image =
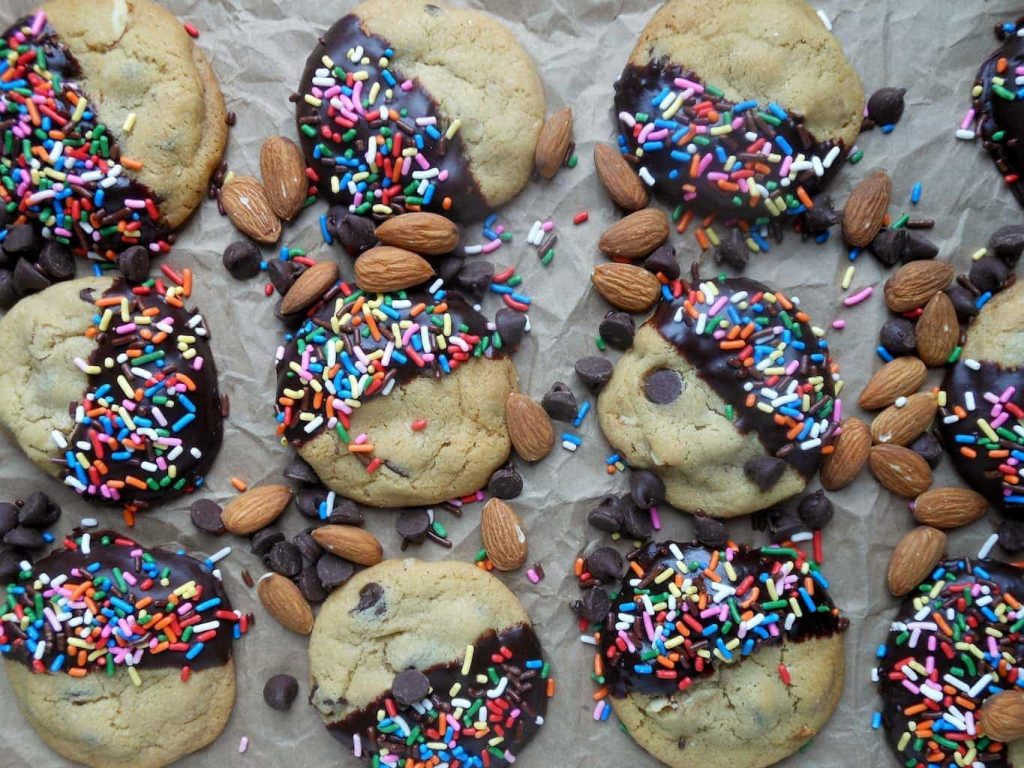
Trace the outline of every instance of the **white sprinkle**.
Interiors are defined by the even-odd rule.
[[[974,131],[967,129],[958,129],[955,134],[956,138],[960,140],[971,141],[975,139],[976,135]]]
[[[231,551],[231,546],[226,546],[215,553],[206,560],[211,563],[215,563],[229,555]]]
[[[98,525],[98,521],[94,518],[82,518],[80,522],[81,527],[88,528],[93,528]]]
[[[562,440],[562,448],[571,452],[575,452],[577,448],[577,445],[568,440]]]
[[[655,186],[655,179],[649,170],[645,167],[641,167],[638,174],[643,181],[649,186]]]
[[[249,741],[247,736],[242,736],[238,748],[238,753],[245,753],[248,747]]]
[[[825,27],[829,32],[833,32],[833,25],[831,21],[826,13],[823,9],[819,9],[815,12]]]
[[[995,545],[998,541],[998,533],[992,533],[979,550],[977,556],[980,559],[986,559]]]
[[[981,364],[975,359],[969,358],[965,358],[963,362],[965,366],[974,371],[980,370]]]
[[[906,396],[901,396],[896,399],[894,403],[895,407],[899,408],[903,408],[907,405],[908,399]]]
[[[66,449],[68,445],[67,441],[62,433],[57,430],[53,430],[51,433],[51,438],[58,448],[62,450]]]

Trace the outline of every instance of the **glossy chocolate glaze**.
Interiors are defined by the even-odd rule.
[[[388,55],[391,48],[387,41],[363,30],[360,19],[351,13],[341,19],[327,31],[309,57],[300,83],[296,111],[297,126],[307,162],[320,176],[319,193],[332,202],[349,205],[353,203],[353,197],[344,183],[336,194],[331,190],[330,177],[336,175],[342,178],[349,171],[344,153],[351,150],[360,158],[365,155],[370,137],[378,135],[379,119],[367,123],[364,113],[355,125],[356,137],[347,143],[340,136],[351,129],[349,125],[339,125],[328,113],[330,105],[326,100],[319,108],[311,105],[301,97],[312,92],[316,70],[323,67],[324,55],[348,72],[357,70],[370,72],[367,87],[377,80],[386,88],[379,63],[382,58],[394,59],[394,66],[387,67],[400,84],[405,79],[401,74],[401,50]],[[404,90],[396,84],[388,101],[381,94],[370,109],[385,105],[396,114],[391,126],[403,135],[407,147],[417,135],[423,140],[421,151],[432,167],[448,174],[447,180],[440,182],[430,205],[415,208],[436,211],[460,221],[475,221],[483,218],[490,210],[474,177],[458,133],[449,141],[443,137],[437,141],[415,125],[416,118],[437,117],[442,135],[449,121],[459,117],[442,115],[437,102],[417,80],[410,90]],[[407,209],[403,191],[389,201],[393,211],[399,214]],[[366,64],[354,64],[346,54],[359,46],[369,60]],[[323,156],[317,159],[313,150],[320,144],[328,146],[338,160]],[[311,126],[318,132],[313,139],[301,131],[304,126]],[[447,196],[453,201],[450,210],[444,210],[443,201]],[[405,177],[398,184],[404,188],[411,177]],[[324,136],[325,127],[331,134],[330,138]]]
[[[76,573],[76,569],[84,573],[88,566],[99,563],[101,568],[87,577],[96,582],[105,576],[111,580],[107,593],[133,604],[146,597],[154,598],[151,612],[155,614],[169,595],[180,586],[193,580],[202,590],[201,595],[190,602],[194,604],[217,597],[222,601],[217,608],[203,613],[203,621],[214,620],[214,610],[231,610],[230,601],[222,583],[198,559],[159,548],[146,548],[112,530],[89,532],[92,543],[90,554],[86,555],[77,547],[62,546],[34,564],[31,577],[18,583],[27,591],[17,599],[24,604],[31,604],[37,594],[33,584],[40,574],[46,574],[52,579],[65,574],[69,585],[86,580]],[[159,654],[143,653],[137,668],[141,670],[181,667],[187,665],[194,671],[223,665],[231,658],[232,624],[220,619],[220,627],[213,638],[205,641],[202,652],[191,660],[185,659],[185,652],[169,649]],[[156,580],[148,591],[129,586],[124,592],[117,587],[113,569],[136,576],[140,585],[147,577],[141,566],[141,558],[132,557],[131,552],[139,548],[154,559],[161,572],[167,568],[168,586],[163,586]],[[17,623],[3,622],[3,631],[12,647],[6,658],[32,666],[32,658],[24,642],[26,636]],[[45,621],[40,621],[43,637],[47,643],[47,650],[41,660],[46,669],[58,655],[68,653],[67,636],[63,631],[57,632]],[[149,632],[131,644],[135,648],[146,648],[155,634]],[[100,661],[89,668],[92,674],[106,674],[104,665]],[[191,613],[179,615],[180,620],[187,620]],[[78,530],[73,538],[79,540],[83,531]],[[110,544],[102,544],[104,537],[109,537]]]
[[[981,87],[981,94],[973,98],[973,106],[977,114],[978,132],[997,168],[1004,177],[1019,176],[1024,168],[1024,102],[1019,96],[1010,101],[995,94],[992,87],[994,77],[1004,76],[1008,81],[1007,90],[1016,93],[1019,89],[1014,83],[1016,67],[1024,65],[1024,39],[1012,32],[1006,35],[1001,46],[981,65],[975,80],[975,87]],[[1006,181],[1020,204],[1024,205],[1024,181],[1018,178]],[[997,73],[997,65],[1000,59],[1006,59],[1008,66],[1002,76]],[[993,134],[1003,130],[1007,134],[999,141],[993,139]],[[1015,27],[1020,27],[1024,22],[1024,16],[1016,22]]]
[[[510,679],[506,691],[514,695],[515,706],[520,707],[524,713],[512,730],[506,732],[506,740],[500,747],[501,751],[509,750],[516,756],[541,728],[536,719],[545,717],[547,706],[546,682],[540,677],[540,670],[529,670],[521,665],[527,661],[544,659],[540,643],[531,625],[517,625],[498,634],[491,630],[475,641],[473,659],[468,676],[461,675],[462,662],[440,664],[421,671],[429,678],[432,689],[430,696],[434,711],[448,713],[453,712],[449,692],[455,682],[463,683],[459,697],[468,699],[486,698],[485,690],[490,684],[477,688],[475,681],[476,675],[486,675],[488,667],[496,666],[490,657],[504,647],[512,652],[512,659],[498,677],[508,674]],[[383,746],[403,758],[419,755],[416,746],[407,746],[404,739],[394,741],[376,730],[377,714],[393,695],[388,691],[341,720],[327,726],[333,735],[351,747],[354,735],[361,735],[363,756],[367,760]],[[457,743],[470,754],[478,755],[486,750],[490,739],[495,737],[493,731],[482,738],[461,738]],[[411,707],[398,710],[412,728],[419,724],[426,728],[436,725],[437,717],[424,718]],[[490,765],[498,768],[511,764],[491,753]]]

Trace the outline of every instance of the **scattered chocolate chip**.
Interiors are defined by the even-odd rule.
[[[296,454],[288,464],[283,472],[283,476],[288,479],[311,485],[319,483],[319,479],[312,467],[300,456]]]
[[[330,207],[327,216],[327,225],[330,234],[335,237],[343,248],[350,256],[355,257],[376,245],[377,241],[374,224],[370,219],[354,214],[348,213],[347,206],[339,206]]]
[[[488,483],[487,490],[489,495],[506,500],[516,498],[521,494],[523,487],[523,479],[519,472],[513,466],[509,465],[500,468],[493,473]]]
[[[798,506],[798,513],[803,522],[813,529],[822,529],[833,519],[834,511],[832,502],[828,499],[823,490],[819,490],[814,493],[808,495],[801,499]]]
[[[596,549],[586,557],[587,570],[593,578],[602,583],[616,582],[621,578],[624,564],[623,557],[615,548],[603,546]]]
[[[264,528],[253,534],[251,538],[251,550],[253,554],[261,557],[268,554],[276,543],[283,542],[285,538],[282,532],[268,528]]]
[[[634,503],[629,495],[620,500],[623,514],[622,533],[633,539],[642,540],[649,538],[653,530],[653,526],[649,511],[638,507]]]
[[[933,468],[937,466],[945,453],[939,440],[932,433],[924,433],[913,442],[910,446],[911,450],[918,454]]]
[[[263,698],[267,705],[278,711],[289,711],[298,693],[298,682],[293,676],[286,674],[278,674],[271,677],[266,683],[263,690]]]
[[[881,345],[894,356],[900,356],[912,354],[916,349],[916,337],[915,326],[911,321],[904,318],[891,318],[884,323],[879,335],[879,340]]]
[[[473,259],[464,264],[456,279],[456,284],[474,298],[481,299],[494,279],[495,268],[493,263],[483,260]]]
[[[199,499],[190,505],[190,519],[194,526],[200,530],[213,535],[220,535],[227,531],[222,519],[222,509],[220,505],[208,499]]]
[[[503,347],[514,349],[521,343],[526,331],[526,315],[507,308],[502,308],[495,314],[495,327],[501,338]]]
[[[427,697],[431,689],[431,684],[429,678],[418,670],[410,669],[398,673],[392,682],[391,691],[396,702],[403,707],[408,707],[415,703],[418,703]]]
[[[315,565],[306,565],[295,578],[295,582],[303,596],[311,603],[319,603],[324,601],[328,595],[328,592],[322,584],[316,569]]]
[[[716,549],[724,547],[729,538],[726,526],[719,520],[709,517],[702,511],[699,511],[694,517],[695,536],[698,542],[709,548]]]
[[[466,264],[465,259],[455,256],[447,256],[440,260],[437,266],[437,276],[442,279],[445,284],[449,285],[456,281],[457,277]]]
[[[651,402],[659,405],[672,403],[679,397],[683,390],[684,386],[683,380],[676,371],[668,369],[659,369],[648,374],[643,383],[645,397]]]
[[[301,513],[318,521],[334,524],[362,525],[364,521],[363,512],[356,503],[348,499],[336,497],[331,511],[325,519],[320,519],[320,510],[328,496],[328,491],[321,486],[301,489],[296,497],[296,505]]]
[[[774,487],[786,471],[787,465],[785,461],[774,457],[766,456],[748,460],[744,465],[744,473],[748,479],[755,483],[762,492],[767,491]]]
[[[353,501],[346,499],[336,500],[332,513],[327,517],[326,522],[330,524],[354,525],[361,526],[364,522],[364,515],[362,509]]]
[[[273,259],[268,262],[267,274],[270,281],[277,292],[282,295],[286,294],[304,269],[300,264],[290,261],[283,261],[279,259]]]
[[[384,595],[384,591],[382,586],[374,581],[363,586],[360,590],[358,603],[351,612],[359,612],[367,610],[372,607],[377,606],[375,610],[375,614],[379,615],[386,610],[386,606],[381,602]]]
[[[968,275],[970,281],[980,292],[997,292],[1003,288],[1009,275],[1009,269],[1003,261],[997,257],[988,255],[972,263]]]
[[[417,508],[403,511],[399,514],[396,520],[396,528],[400,536],[408,542],[419,544],[425,540],[431,525],[430,515],[426,510]]]
[[[1024,250],[1024,225],[1008,225],[1000,228],[991,236],[988,245],[988,250],[1001,259],[1011,268],[1015,266]]]
[[[26,552],[10,547],[3,547],[0,551],[0,578],[5,582],[13,581],[21,571],[20,564],[23,560],[29,560],[31,563],[31,558]]]
[[[14,286],[12,273],[6,269],[0,269],[0,309],[6,310],[13,306],[18,301],[18,295]]]
[[[26,259],[22,259],[17,262],[13,272],[13,286],[19,296],[25,296],[39,292],[50,286],[51,282],[36,266]]]
[[[269,552],[264,558],[265,564],[274,571],[280,574],[291,577],[297,575],[302,567],[302,554],[295,545],[287,541],[279,541],[272,546]]]
[[[904,112],[904,96],[906,92],[905,88],[884,87],[877,90],[869,97],[867,104],[867,116],[878,126],[892,125],[898,122]]]
[[[1014,553],[1019,551],[1024,550],[1024,521],[1020,521],[1011,519],[1004,519],[997,528],[998,540],[1001,547],[1008,552]]]
[[[750,257],[750,250],[741,231],[732,227],[720,236],[719,243],[715,250],[714,257],[716,263],[726,265],[740,272],[744,272]]]
[[[247,569],[243,568],[241,571],[241,575],[243,582],[247,587],[251,588],[255,586],[255,582],[251,574]]]
[[[68,280],[74,277],[76,264],[74,255],[68,248],[61,244],[53,241],[46,241],[39,254],[37,265],[44,274],[52,280],[56,282]]]
[[[576,418],[578,411],[577,401],[571,389],[565,384],[561,382],[554,382],[549,390],[542,398],[541,405],[550,417],[556,421],[571,422]]]
[[[778,508],[768,510],[768,526],[776,542],[790,540],[795,534],[808,532],[808,527],[795,510],[785,510]]]
[[[890,268],[901,262],[906,247],[908,236],[908,230],[904,228],[882,228],[869,246],[871,252],[882,265]]]
[[[901,257],[901,262],[905,264],[913,261],[928,260],[934,259],[939,254],[939,247],[924,235],[919,232],[912,230],[908,230],[907,236]]]
[[[323,553],[316,564],[316,571],[321,584],[328,592],[343,584],[351,578],[356,570],[354,564],[344,559],[329,553]],[[363,593],[369,586],[380,586],[373,584],[363,588],[360,594],[360,607],[363,603]],[[359,611],[365,609],[361,607]]]
[[[656,274],[660,273],[671,281],[679,278],[681,271],[677,261],[675,248],[668,244],[664,244],[647,257],[643,264],[644,268],[651,272]]]
[[[236,126],[237,121],[237,114],[233,111],[227,111],[225,118],[225,123],[230,127]]]
[[[2,540],[3,544],[21,549],[34,550],[44,547],[47,543],[41,531],[23,525],[19,525],[4,534]]]
[[[970,290],[963,286],[958,284],[954,284],[945,290],[952,303],[956,312],[958,319],[962,322],[966,322],[979,313],[977,305],[977,298]]]
[[[258,246],[253,242],[246,240],[241,240],[230,243],[224,250],[222,261],[225,268],[232,277],[239,280],[253,278],[259,274],[262,255]]]
[[[322,553],[321,547],[308,532],[301,532],[292,537],[291,542],[299,551],[302,561],[302,567],[305,568],[314,565]]]
[[[597,356],[589,356],[578,359],[574,366],[575,373],[587,387],[593,391],[600,390],[610,379],[614,369],[612,362],[605,358]]]
[[[607,618],[612,606],[611,600],[603,588],[595,587],[583,590],[581,599],[573,602],[571,608],[577,615],[585,619],[592,624],[600,623]]]
[[[824,233],[840,222],[840,214],[835,210],[833,202],[830,196],[822,194],[812,198],[813,206],[804,215],[804,226],[807,234],[814,236]]]
[[[35,258],[43,243],[31,224],[20,224],[7,229],[7,234],[2,244],[3,252],[12,259],[27,259]]]
[[[61,513],[60,507],[52,503],[45,493],[37,491],[27,497],[18,511],[18,523],[32,528],[42,529],[50,526],[57,522]]]
[[[8,502],[0,502],[0,536],[13,529],[18,524],[19,510],[16,505]]]
[[[599,334],[604,341],[614,349],[623,350],[628,349],[632,344],[636,332],[634,319],[627,313],[613,310],[607,312],[599,327]]]
[[[149,251],[144,246],[132,246],[118,255],[117,264],[119,270],[128,283],[141,283],[148,280],[151,263]]]
[[[623,507],[618,496],[608,495],[601,498],[596,507],[588,513],[588,523],[598,529],[610,533],[619,532],[622,527],[624,515]]]
[[[636,505],[642,508],[647,509],[665,500],[665,485],[661,478],[652,471],[644,469],[632,470],[630,478],[630,487],[632,498]]]

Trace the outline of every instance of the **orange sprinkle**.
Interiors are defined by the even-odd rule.
[[[247,489],[247,484],[241,479],[237,477],[232,477],[230,480],[231,484],[237,491],[241,492],[245,492]]]

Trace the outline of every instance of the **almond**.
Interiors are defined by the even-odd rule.
[[[419,255],[408,250],[385,245],[372,248],[366,251],[357,258],[354,267],[358,286],[365,291],[373,293],[403,290],[421,284],[435,275],[432,266]]]
[[[862,392],[858,400],[859,405],[866,410],[877,410],[891,405],[900,397],[908,396],[917,392],[924,383],[927,376],[927,366],[919,359],[912,356],[899,357],[884,365],[875,373]]]
[[[547,180],[553,178],[566,160],[573,134],[573,113],[569,106],[550,116],[545,122],[537,141],[535,152],[535,165],[540,175]]]
[[[296,143],[283,136],[274,136],[267,139],[261,148],[260,165],[262,180],[270,207],[277,216],[286,221],[291,221],[300,210],[307,196],[308,182],[303,152]]]
[[[221,203],[232,224],[243,234],[258,242],[268,244],[275,244],[281,235],[281,221],[272,209],[265,190],[260,181],[250,176],[236,176],[221,188]]]
[[[916,325],[916,338],[917,354],[927,366],[937,366],[944,365],[957,345],[960,337],[960,326],[953,303],[945,293],[940,291],[928,301]]]
[[[920,495],[911,504],[911,510],[915,520],[922,524],[928,525],[941,529],[950,529],[966,525],[983,517],[988,508],[988,502],[984,497],[972,490],[958,487],[932,488]]]
[[[637,211],[647,206],[649,198],[647,188],[629,163],[617,148],[608,143],[597,143],[594,150],[594,160],[597,173],[600,182],[614,203],[621,208],[628,211]]]
[[[596,266],[592,278],[592,283],[600,295],[615,308],[629,312],[641,312],[648,309],[657,301],[661,291],[661,283],[650,271],[636,265],[617,263],[607,263]]]
[[[524,461],[533,462],[545,458],[554,446],[554,430],[549,416],[540,405],[527,396],[513,391],[508,396],[505,407],[507,426],[511,442],[517,453]]]
[[[923,458],[908,448],[892,444],[874,445],[870,450],[868,462],[870,469],[876,478],[886,489],[895,494],[907,498],[914,498],[925,492],[932,485],[932,475],[931,468]]]
[[[260,579],[257,585],[257,593],[261,602],[270,614],[286,629],[301,635],[309,635],[313,629],[314,619],[312,610],[309,603],[294,582],[282,575],[275,573],[268,573]]]
[[[339,268],[336,262],[328,261],[323,261],[315,264],[303,272],[284,296],[280,309],[282,315],[287,315],[303,310],[317,302],[332,288],[339,278]]]
[[[992,739],[1006,743],[1016,742],[1024,738],[1024,691],[1018,690],[1008,690],[997,693],[985,700],[980,713],[980,721],[982,728],[982,733]]]
[[[888,571],[888,586],[891,593],[897,597],[905,596],[915,589],[934,569],[941,559],[945,549],[947,538],[945,533],[929,526],[919,526],[908,533],[898,542],[891,556]]]
[[[499,571],[510,571],[518,569],[526,562],[528,550],[526,537],[519,517],[510,505],[497,498],[491,498],[484,507],[481,514],[481,531],[484,547],[490,560]]]
[[[867,246],[874,238],[881,228],[889,205],[891,193],[891,180],[884,171],[879,170],[872,173],[856,185],[850,195],[843,213],[842,226],[843,237],[851,245],[859,247]]]
[[[928,429],[934,419],[937,408],[937,398],[931,393],[919,393],[908,396],[902,406],[892,405],[878,414],[871,424],[871,432],[873,443],[887,443],[904,446],[908,445]]]
[[[599,242],[601,252],[614,259],[638,260],[647,256],[666,241],[669,235],[669,221],[667,215],[658,208],[646,208],[627,215],[604,231]]]
[[[946,263],[930,260],[912,261],[899,268],[885,283],[884,292],[887,306],[894,312],[902,313],[924,306],[933,296],[947,287],[953,279],[955,272],[952,266]]]
[[[350,525],[325,525],[312,531],[311,535],[318,544],[335,555],[360,565],[369,566],[375,565],[383,560],[383,549],[379,540],[371,533],[365,529]]]
[[[222,520],[226,529],[231,533],[245,535],[253,533],[267,526],[279,517],[291,502],[292,492],[287,486],[274,484],[255,487],[232,499],[222,510]]]
[[[376,227],[375,233],[378,240],[383,244],[405,249],[415,253],[429,256],[446,254],[454,250],[458,245],[460,238],[458,225],[441,215],[427,212],[412,212],[398,215],[388,219]]]
[[[852,483],[867,462],[871,446],[871,437],[867,426],[860,420],[851,416],[842,422],[842,430],[834,445],[834,451],[823,456],[821,472],[821,484],[827,490],[838,490]]]

